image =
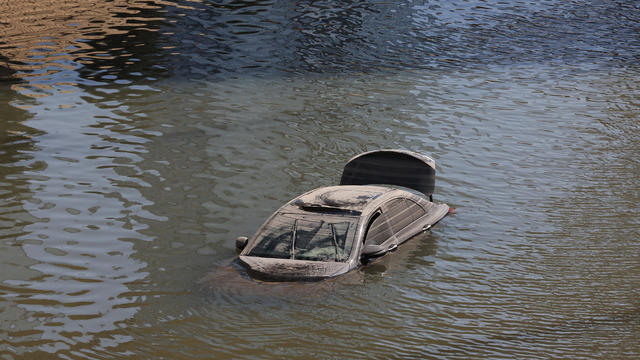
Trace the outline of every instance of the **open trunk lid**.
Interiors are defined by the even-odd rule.
[[[386,149],[366,152],[351,158],[344,168],[340,185],[355,185],[384,184],[401,186],[415,190],[429,196],[433,194],[435,186],[435,161],[427,156],[406,150]]]

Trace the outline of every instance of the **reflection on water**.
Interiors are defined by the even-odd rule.
[[[640,325],[638,237],[640,228],[638,208],[640,81],[638,77],[640,8],[632,1],[558,2],[443,1],[379,3],[365,1],[327,2],[219,1],[110,1],[59,0],[40,2],[0,2],[0,230],[0,356],[7,359],[54,356],[68,358],[320,357],[369,358],[634,358],[638,352]],[[270,284],[253,280],[233,263],[235,236],[251,234],[274,209],[305,190],[338,182],[343,163],[358,152],[391,146],[433,155],[439,169],[436,199],[458,207],[458,213],[389,256],[343,277],[318,283]]]

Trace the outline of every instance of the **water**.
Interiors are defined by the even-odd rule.
[[[640,209],[640,139],[640,9],[634,1],[456,2],[219,2],[116,1],[97,4],[80,1],[0,2],[0,259],[0,357],[4,359],[57,358],[73,359],[220,358],[580,358],[636,358],[640,352]],[[457,213],[381,261],[340,278],[318,283],[267,284],[253,281],[233,263],[235,236],[249,235],[282,203],[311,188],[336,184],[345,161],[361,151],[393,147],[432,155],[438,166],[435,200],[457,208]]]

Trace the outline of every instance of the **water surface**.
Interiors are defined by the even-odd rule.
[[[0,3],[0,240],[0,357],[5,358],[129,359],[256,358],[636,358],[640,350],[640,210],[640,138],[640,9],[634,1],[458,2],[317,2],[117,1],[100,3],[64,1]],[[251,234],[280,204],[311,188],[338,183],[343,164],[356,153],[380,148],[401,148],[431,155],[437,162],[436,201],[451,204],[458,212],[381,261],[337,279],[316,283],[271,284],[252,281],[233,262],[235,236]]]

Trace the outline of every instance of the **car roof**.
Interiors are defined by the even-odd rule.
[[[315,189],[304,194],[293,200],[288,204],[303,210],[324,209],[328,209],[360,212],[370,203],[384,194],[394,190],[393,188],[378,186],[346,185],[332,186]]]
[[[367,185],[339,185],[314,189],[294,199],[281,207],[276,213],[289,212],[298,213],[302,212],[307,213],[316,212],[326,214],[361,216],[366,216],[383,202],[398,197],[412,198],[417,202],[419,197],[424,199],[424,195],[410,189],[406,189],[389,186]]]

